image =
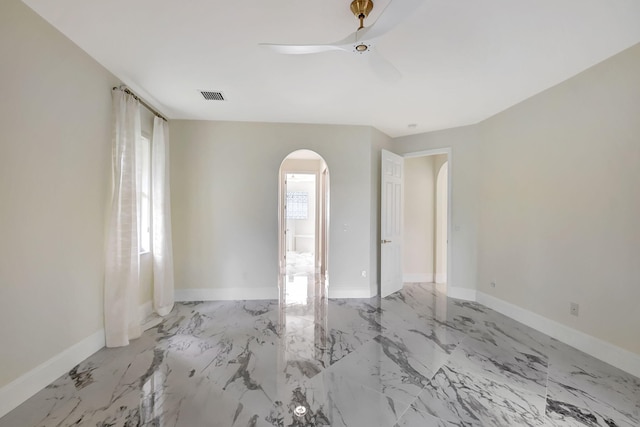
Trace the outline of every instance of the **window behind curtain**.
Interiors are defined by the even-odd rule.
[[[150,141],[147,136],[143,135],[138,140],[136,146],[136,164],[137,172],[140,184],[140,193],[138,198],[139,202],[139,230],[140,252],[145,253],[150,251],[150,175]]]

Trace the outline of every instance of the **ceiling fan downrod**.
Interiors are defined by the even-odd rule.
[[[373,1],[369,0],[353,0],[350,6],[352,12],[360,22],[359,30],[364,29],[364,21],[373,8]]]

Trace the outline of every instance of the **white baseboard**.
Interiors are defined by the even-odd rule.
[[[439,273],[435,274],[435,283],[441,284],[443,283],[447,283],[447,274],[445,273]]]
[[[414,274],[408,273],[403,275],[403,283],[433,283],[434,279],[434,273],[422,273]]]
[[[477,292],[477,302],[535,329],[607,363],[640,378],[640,356],[634,353],[550,319],[546,318],[535,313],[515,305],[482,292]]]
[[[273,299],[277,300],[279,296],[279,291],[277,287],[261,287],[257,288],[221,288],[187,289],[175,289],[175,302],[206,301],[235,300],[269,300]]]
[[[451,286],[447,286],[447,296],[452,298],[464,300],[469,301],[476,301],[477,297],[477,291],[474,289],[457,287]]]
[[[203,301],[233,300],[261,300],[278,299],[278,288],[266,288],[228,288],[206,289],[179,289],[175,291],[175,301],[180,302]],[[328,293],[329,298],[371,298],[377,294],[368,287],[335,287],[329,286]]]
[[[368,287],[333,287],[330,285],[328,289],[328,297],[334,299],[366,298],[370,298],[378,293],[372,294],[372,290]]]
[[[75,366],[105,346],[105,333],[102,329],[70,347],[21,376],[10,383],[0,388],[0,417],[5,415],[35,394],[69,371]]]

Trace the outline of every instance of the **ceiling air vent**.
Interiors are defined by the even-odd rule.
[[[201,91],[202,96],[207,100],[209,100],[224,101],[225,99],[222,93],[223,92],[209,91]]]

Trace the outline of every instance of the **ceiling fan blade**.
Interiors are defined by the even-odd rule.
[[[391,30],[403,20],[412,14],[418,7],[424,3],[424,0],[392,0],[383,11],[375,23],[363,30],[362,39],[364,41],[371,40],[379,37]]]
[[[311,54],[318,53],[335,50],[345,50],[345,47],[335,44],[313,45],[299,45],[277,44],[262,43],[259,45],[265,46],[279,53],[284,54]]]
[[[369,62],[372,69],[375,74],[383,81],[392,83],[399,81],[402,77],[401,72],[390,62],[375,49],[372,49],[368,54],[369,58]]]

